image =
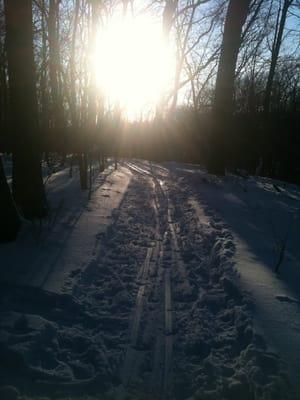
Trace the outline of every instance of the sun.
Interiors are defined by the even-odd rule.
[[[126,17],[113,19],[106,28],[98,31],[94,66],[98,88],[105,100],[108,108],[118,107],[124,117],[130,120],[147,119],[152,116],[164,93],[170,86],[175,67],[174,58],[171,47],[163,37],[161,23],[148,16]]]

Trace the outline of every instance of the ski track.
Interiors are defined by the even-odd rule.
[[[24,363],[23,373],[35,385],[34,394],[54,396],[107,393],[114,400],[151,398],[173,400],[197,399],[206,400],[284,400],[289,398],[286,381],[277,356],[268,350],[263,340],[253,329],[251,318],[251,306],[248,296],[240,291],[236,284],[237,277],[231,260],[235,250],[233,238],[225,224],[207,206],[203,206],[186,184],[168,167],[138,160],[121,162],[120,170],[113,173],[110,181],[96,189],[86,215],[78,214],[74,223],[79,228],[72,233],[70,242],[64,251],[64,270],[59,272],[60,265],[55,258],[55,270],[44,268],[34,284],[31,272],[29,284],[37,286],[34,290],[23,282],[23,286],[1,287],[0,311],[5,323],[0,325],[0,356],[12,359],[7,370],[7,383],[14,383],[16,362]],[[101,227],[94,226],[90,234],[93,244],[88,246],[89,256],[87,264],[71,266],[72,236],[77,242],[87,222],[100,217]],[[19,385],[24,392],[31,390],[22,377]],[[64,290],[54,290],[57,275]],[[79,254],[89,241],[86,237],[78,250]]]
[[[164,322],[164,337],[158,337],[155,345],[153,367],[156,384],[162,381],[161,388],[162,398],[181,399],[198,392],[201,399],[237,398],[254,399],[266,398],[271,399],[281,399],[293,397],[287,389],[286,383],[276,374],[283,374],[278,357],[267,349],[262,337],[255,332],[251,320],[251,305],[248,296],[241,292],[236,285],[236,272],[231,261],[234,250],[233,238],[225,224],[209,209],[202,206],[196,198],[189,194],[188,188],[175,180],[171,172],[159,166],[136,161],[127,164],[131,171],[141,175],[151,177],[156,190],[165,200],[165,212],[168,219],[162,243],[164,255],[162,262],[164,268],[163,283]],[[269,369],[263,360],[272,360],[274,368]],[[218,366],[221,359],[224,364],[223,373]],[[261,372],[264,379],[254,375],[256,370]],[[224,322],[230,315],[234,315],[229,324]],[[262,363],[262,369],[257,368],[255,362]],[[219,348],[222,341],[226,347],[220,351]],[[163,378],[157,372],[159,368],[163,371]],[[158,350],[164,345],[163,354]],[[201,268],[192,268],[200,263]],[[185,213],[191,215],[186,219]],[[184,259],[189,263],[188,269]],[[167,253],[172,254],[168,259]]]
[[[137,278],[140,286],[137,296],[136,305],[133,315],[131,333],[131,340],[126,352],[123,368],[123,383],[127,386],[132,382],[137,381],[138,369],[138,365],[142,363],[138,353],[137,344],[142,313],[146,313],[145,308],[145,304],[149,299],[152,292],[155,299],[161,298],[156,303],[157,314],[163,315],[163,321],[160,321],[154,348],[151,352],[152,373],[146,386],[153,393],[157,395],[162,391],[166,397],[170,391],[172,364],[173,338],[173,326],[172,322],[173,318],[171,287],[171,264],[166,268],[162,268],[163,257],[167,231],[163,232],[161,230],[163,223],[159,218],[159,214],[165,205],[167,208],[167,229],[172,231],[172,224],[170,215],[169,201],[161,183],[156,180],[151,171],[137,166],[131,163],[126,163],[130,169],[144,176],[149,176],[149,183],[153,188],[154,192],[153,207],[155,211],[156,223],[155,241],[152,247],[148,249],[146,257]],[[175,262],[175,251],[172,251],[172,266]],[[147,296],[146,292],[147,284],[150,289]],[[144,318],[149,320],[149,316],[145,315]],[[159,194],[165,204],[159,199]],[[158,310],[163,309],[163,313]]]

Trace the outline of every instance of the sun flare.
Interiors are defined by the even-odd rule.
[[[98,32],[95,60],[95,67],[97,84],[109,108],[118,107],[124,116],[130,120],[150,118],[154,113],[163,94],[170,85],[171,79],[174,69],[174,58],[171,48],[163,38],[161,24],[149,17],[144,16],[135,18],[131,17],[115,19],[105,28]]]

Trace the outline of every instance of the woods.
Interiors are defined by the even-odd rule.
[[[0,151],[12,155],[13,168],[11,189],[13,202],[7,196],[6,203],[27,219],[46,217],[48,209],[43,182],[41,164],[48,163],[52,154],[58,154],[62,168],[71,162],[79,165],[82,190],[88,187],[88,159],[103,159],[103,156],[124,156],[203,163],[212,173],[223,174],[228,170],[244,169],[253,174],[261,162],[261,174],[299,183],[300,169],[298,153],[299,139],[295,132],[299,119],[299,2],[295,0],[195,1],[167,1],[160,5],[156,2],[137,4],[101,2],[86,0],[39,0],[33,1],[8,0],[0,2],[0,108],[1,122]],[[126,110],[116,104],[108,104],[105,93],[100,91],[94,53],[102,30],[109,24],[115,12],[126,17],[135,11],[142,14],[145,9],[153,14],[159,22],[165,39],[175,56],[175,61],[169,73],[170,81],[161,94],[158,107],[149,120],[143,113],[133,120],[126,116]],[[2,175],[3,193],[7,193],[7,186]],[[117,122],[120,113],[122,122]]]

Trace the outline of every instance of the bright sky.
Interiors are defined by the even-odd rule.
[[[161,21],[146,15],[134,18],[130,16],[113,18],[107,27],[99,31],[97,41],[97,46],[95,58],[95,65],[97,81],[99,88],[105,97],[109,107],[117,106],[129,120],[149,118],[154,113],[163,93],[171,83],[175,68],[175,57],[172,53],[171,49],[163,38]]]
[[[121,9],[116,11],[116,13],[98,33],[96,50],[94,56],[94,65],[98,87],[107,107],[112,110],[116,108],[123,116],[129,120],[147,119],[152,117],[163,95],[172,85],[176,63],[175,52],[162,36],[162,17],[143,13],[139,7],[136,16],[128,15],[124,17]],[[299,37],[299,18],[290,15],[287,21],[287,29],[295,30],[293,38],[289,37],[282,45],[281,54],[290,53],[291,42]],[[179,95],[179,102],[183,100],[185,92],[181,91]]]

